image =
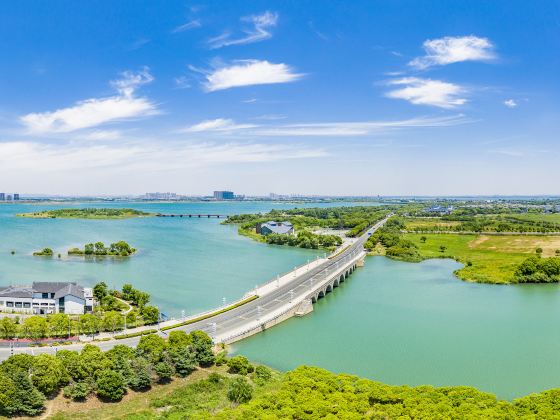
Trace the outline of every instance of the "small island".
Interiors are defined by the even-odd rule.
[[[33,256],[45,256],[52,257],[53,255],[53,250],[50,248],[46,247],[47,248],[43,248],[41,251],[37,251],[33,253]]]
[[[113,256],[126,257],[130,256],[136,252],[136,249],[130,246],[127,242],[123,241],[118,241],[120,242],[113,243],[107,248],[103,242],[89,243],[84,246],[84,249],[77,248],[73,248],[68,251],[68,255],[73,256]]]
[[[150,217],[156,215],[153,213],[149,213],[134,209],[128,208],[72,208],[61,209],[38,212],[22,213],[15,215],[18,217],[42,219],[67,218],[72,219],[123,219],[139,217]]]

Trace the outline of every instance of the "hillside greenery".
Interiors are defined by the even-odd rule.
[[[40,212],[23,213],[17,214],[18,217],[35,218],[67,218],[90,219],[121,219],[137,217],[154,216],[154,214],[128,208],[68,208],[64,209],[49,210]]]
[[[150,419],[287,419],[311,420],[324,418],[331,419],[476,419],[487,418],[507,420],[521,418],[540,419],[559,418],[560,390],[552,390],[519,398],[511,402],[499,400],[493,395],[468,386],[435,387],[427,385],[414,387],[406,386],[393,386],[347,374],[335,374],[319,368],[303,366],[285,374],[280,374],[270,371],[263,377],[258,377],[259,367],[252,373],[244,375],[226,373],[218,368],[213,368],[200,379],[175,388],[165,395],[160,392],[152,397],[149,391],[140,398],[118,405],[107,404],[84,412],[59,412],[52,418],[59,420],[74,418],[139,420]]]

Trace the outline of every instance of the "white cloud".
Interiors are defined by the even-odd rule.
[[[506,107],[510,108],[514,108],[518,106],[518,103],[513,99],[508,99],[503,102],[503,103]]]
[[[205,75],[206,79],[205,87],[207,91],[215,91],[238,87],[255,85],[287,83],[299,80],[304,74],[294,73],[292,69],[289,65],[282,63],[271,63],[267,61],[253,60],[241,60],[230,66],[219,68]]]
[[[250,124],[236,124],[233,120],[229,119],[218,118],[213,120],[206,120],[199,123],[191,126],[181,131],[188,132],[204,132],[227,131],[232,131],[253,128],[257,126]]]
[[[472,35],[461,37],[447,37],[425,41],[423,45],[426,55],[415,59],[409,62],[409,65],[419,69],[425,69],[432,66],[449,64],[466,61],[487,61],[495,58],[494,50],[494,46],[489,39],[477,37]]]
[[[431,118],[421,117],[404,120],[384,121],[340,122],[308,123],[295,124],[263,125],[239,124],[230,119],[224,119],[208,120],[192,126],[182,131],[191,132],[212,132],[219,135],[229,135],[235,132],[244,136],[273,137],[313,137],[317,136],[324,137],[336,137],[365,136],[383,133],[393,130],[411,128],[452,126],[469,122],[464,116],[460,114],[455,116]]]
[[[101,141],[110,140],[117,140],[122,138],[122,133],[117,130],[96,130],[82,135],[79,137],[89,140]]]
[[[111,85],[117,90],[118,95],[105,98],[93,98],[77,102],[74,106],[50,112],[32,113],[20,117],[20,122],[26,127],[28,131],[35,134],[58,133],[70,132],[100,125],[110,122],[153,115],[157,113],[157,106],[146,98],[134,96],[135,91],[142,85],[149,83],[154,80],[146,67],[140,72],[136,73],[130,72],[124,72],[121,79],[112,81]]]
[[[468,100],[461,96],[467,93],[466,89],[458,85],[452,83],[435,80],[412,77],[395,79],[388,82],[388,85],[405,86],[389,92],[384,96],[395,99],[402,99],[416,105],[429,105],[447,109],[456,107],[465,104]]]
[[[182,25],[178,26],[172,30],[172,33],[178,33],[182,32],[201,27],[201,22],[198,20],[192,20]]]
[[[208,44],[211,49],[221,48],[227,46],[248,44],[265,40],[273,37],[269,29],[277,25],[278,14],[267,11],[261,15],[255,15],[244,17],[240,19],[253,25],[249,28],[243,30],[244,36],[237,38],[233,38],[230,33],[225,33],[209,40]]]

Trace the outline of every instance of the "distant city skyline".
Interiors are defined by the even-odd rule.
[[[180,194],[205,195],[222,188],[250,195],[286,194],[394,196],[513,195],[560,195],[558,183],[560,93],[560,8],[557,1],[545,0],[534,4],[519,0],[452,2],[437,0],[428,2],[316,1],[204,2],[167,1],[164,7],[151,1],[78,3],[67,0],[53,3],[7,1],[0,6],[0,43],[3,53],[0,82],[0,181],[6,190],[28,194],[67,195],[141,195],[149,191],[175,191]]]

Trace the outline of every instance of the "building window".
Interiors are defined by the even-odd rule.
[[[42,293],[42,298],[47,299],[48,297],[48,293]]]
[[[6,306],[9,307],[14,307],[14,303],[9,301],[7,303],[6,301]]]
[[[0,301],[0,306],[4,306],[4,301]]]
[[[22,302],[16,302],[15,305],[16,308],[22,308]]]
[[[41,303],[41,306],[48,306],[48,303]]]
[[[26,308],[30,308],[31,306],[32,305],[28,302],[24,302],[23,307]]]

